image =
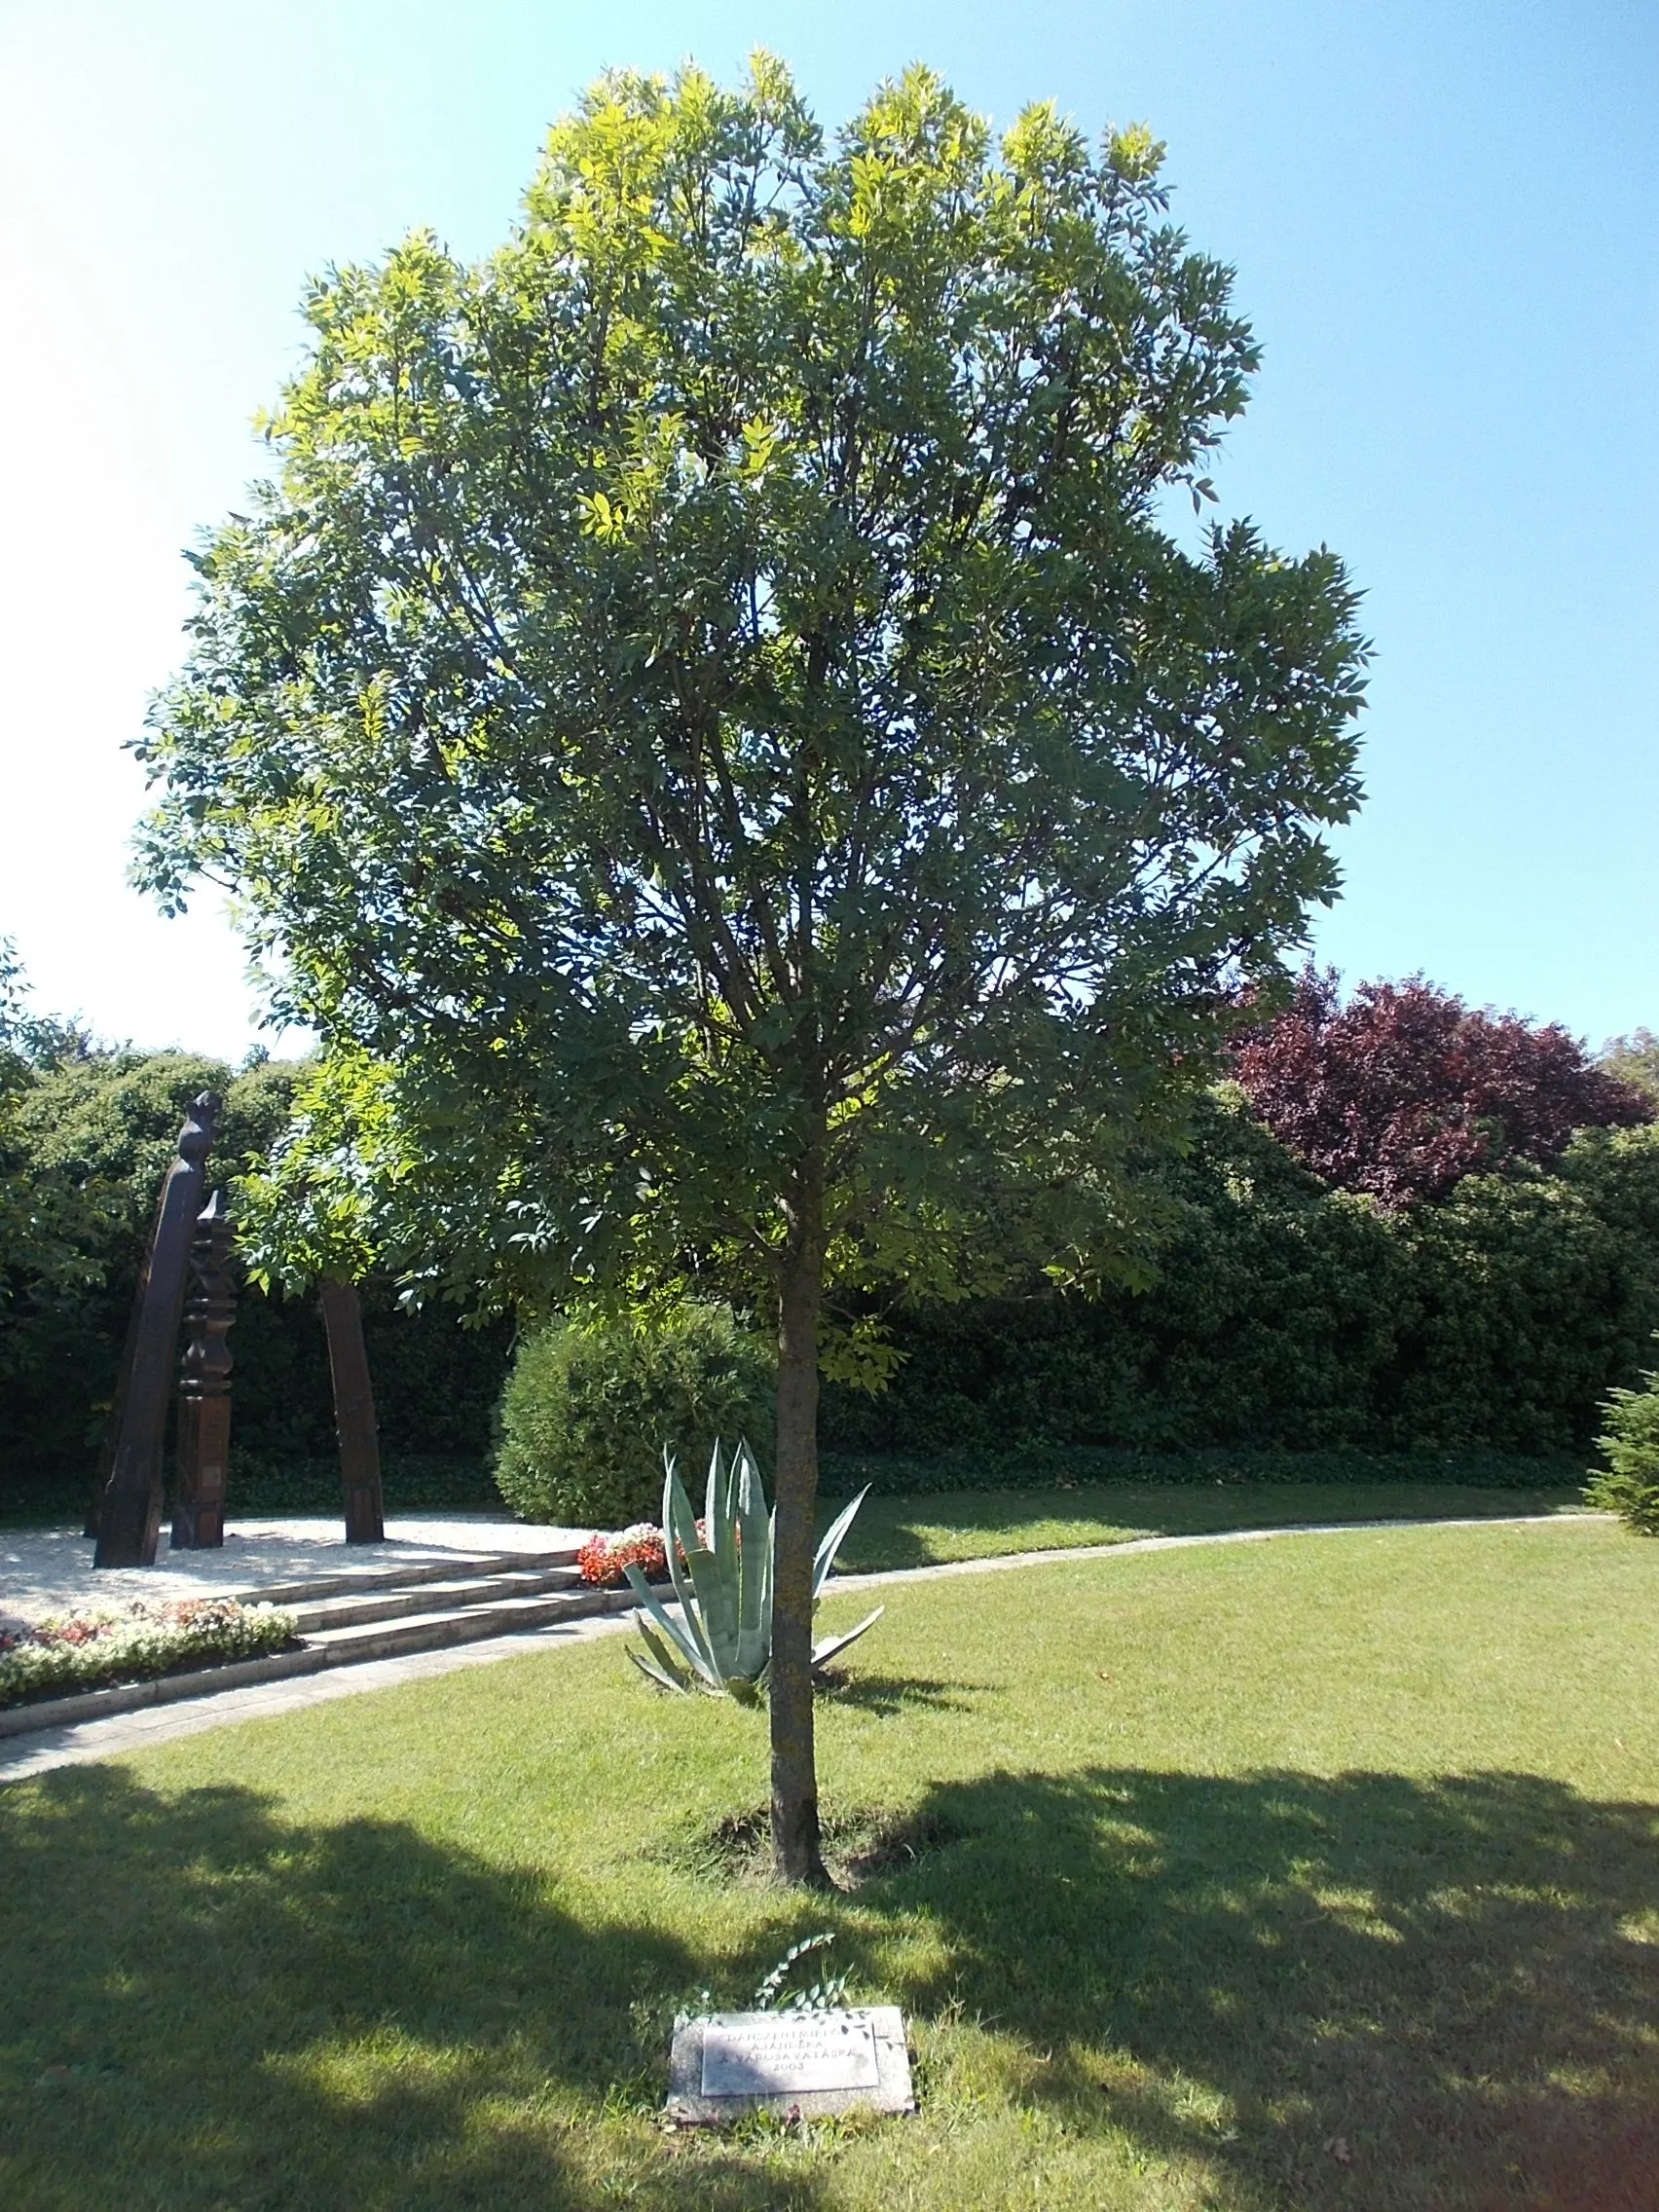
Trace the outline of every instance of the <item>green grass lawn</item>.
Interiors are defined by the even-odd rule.
[[[1046,1565],[1021,1572],[901,1585],[820,1720],[821,1778],[847,1894],[806,1899],[769,1889],[748,1862],[764,1770],[764,1715],[653,1695],[608,1639],[211,1733],[0,1789],[0,2202],[38,2212],[439,2212],[630,2204],[671,2212],[898,2212],[1015,2205],[1078,2211],[1652,2212],[1659,2191],[1659,1548],[1593,1520],[1520,1529],[1397,1529]],[[741,2003],[792,1939],[829,1927],[858,1997],[909,2012],[922,2111],[916,2120],[677,2138],[658,2125],[668,2027],[678,2006]]]
[[[1446,1483],[1112,1483],[1096,1485],[971,1491],[911,1496],[873,1494],[866,1498],[838,1558],[843,1570],[911,1567],[1018,1552],[1124,1542],[1141,1537],[1313,1524],[1427,1519],[1496,1518],[1584,1510],[1580,1489],[1509,1490]],[[826,1522],[844,1501],[831,1498],[823,1509]]]

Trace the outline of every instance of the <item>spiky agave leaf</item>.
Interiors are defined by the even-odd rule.
[[[746,1440],[735,1455],[735,1526],[738,1539],[737,1673],[757,1681],[765,1671],[770,1655],[772,1589],[772,1532],[759,1472]]]
[[[688,1690],[698,1677],[686,1666],[682,1656],[669,1646],[646,1619],[637,1623],[641,1636],[654,1663],[677,1682]]]
[[[735,1588],[739,1569],[739,1555],[737,1531],[731,1509],[738,1454],[727,1463],[718,1438],[713,1448],[706,1487],[704,1523],[709,1546],[713,1549],[722,1577]]]
[[[826,1531],[818,1546],[814,1562],[812,1592],[813,1602],[817,1602],[831,1569],[838,1550],[870,1487],[866,1485],[844,1508]]]
[[[878,1606],[853,1629],[841,1635],[828,1639],[813,1648],[811,1663],[814,1669],[821,1668],[844,1650],[871,1627],[884,1611],[884,1606]]]
[[[679,1696],[690,1697],[693,1693],[692,1685],[629,1646],[627,1656],[640,1672],[656,1685]]]
[[[667,1612],[636,1564],[631,1562],[624,1568],[625,1575],[667,1645],[680,1654],[690,1674],[718,1691],[720,1685],[720,1675],[708,1656],[699,1638],[690,1633],[690,1624],[673,1619]],[[642,1635],[645,1633],[645,1624],[641,1622]]]
[[[665,1449],[662,1522],[669,1573],[689,1638],[701,1653],[698,1671],[712,1681],[719,1681],[722,1674],[696,1601],[695,1584],[689,1568],[690,1555],[701,1548],[694,1519],[672,1455]]]
[[[719,1561],[714,1551],[700,1546],[685,1552],[685,1565],[700,1612],[699,1626],[716,1671],[722,1679],[738,1673],[737,1591],[721,1574]]]
[[[684,1570],[674,1578],[683,1605],[717,1677],[722,1681],[737,1670],[737,1546],[730,1525],[728,1473],[717,1439],[707,1478],[705,1523],[708,1540],[700,1536],[677,1472],[671,1472],[664,1489],[665,1530],[673,1524],[677,1562]],[[689,1581],[690,1600],[683,1586]]]

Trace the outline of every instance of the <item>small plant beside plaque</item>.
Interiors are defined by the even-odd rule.
[[[850,1976],[846,1971],[835,1976],[822,1973],[819,1980],[807,1987],[787,1992],[788,1978],[796,1965],[803,1959],[831,1946],[835,1939],[832,1932],[824,1932],[803,1938],[791,1946],[757,1987],[753,2002],[754,2009],[828,2010],[843,2004]]]

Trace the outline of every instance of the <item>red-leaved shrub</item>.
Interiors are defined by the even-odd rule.
[[[1443,1197],[1468,1174],[1497,1169],[1516,1158],[1546,1164],[1559,1158],[1577,1127],[1633,1125],[1654,1120],[1654,1105],[1640,1089],[1589,1062],[1582,1047],[1560,1023],[1532,1026],[1516,1016],[1478,1012],[1420,978],[1361,984],[1345,1006],[1334,970],[1319,975],[1309,967],[1301,977],[1290,1007],[1236,1047],[1232,1067],[1258,1118],[1315,1172],[1337,1187],[1371,1195],[1387,1208]]]

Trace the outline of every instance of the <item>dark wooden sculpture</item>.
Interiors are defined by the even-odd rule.
[[[100,1456],[97,1488],[85,1533],[96,1537],[95,1567],[153,1565],[159,1536],[164,1445],[180,1323],[189,1292],[189,1336],[179,1375],[178,1477],[170,1539],[176,1549],[222,1545],[228,1476],[232,1357],[226,1339],[235,1318],[234,1230],[220,1193],[203,1208],[204,1171],[220,1101],[205,1091],[193,1101],[162,1192],[129,1326],[116,1396]],[[347,1541],[384,1540],[384,1505],[375,1411],[356,1284],[338,1278],[321,1285],[341,1457]]]
[[[139,1289],[130,1308],[114,1395],[103,1426],[98,1458],[82,1534],[94,1539],[98,1536],[103,1500],[113,1467],[129,1387],[141,1316],[144,1275],[141,1272]],[[155,1231],[153,1224],[150,1247],[146,1247],[145,1271],[148,1251],[153,1246]]]
[[[109,1475],[99,1508],[94,1567],[154,1564],[162,1504],[163,1451],[191,1251],[219,1099],[205,1091],[193,1101],[162,1194],[149,1251],[139,1282],[135,1318],[117,1414]]]
[[[347,1543],[380,1541],[385,1536],[384,1506],[375,1410],[362,1328],[359,1295],[355,1283],[338,1278],[323,1281],[319,1294],[329,1348],[344,1493]]]
[[[222,1192],[216,1191],[199,1217],[190,1259],[189,1296],[185,1310],[186,1346],[180,1370],[176,1477],[170,1540],[172,1550],[222,1546],[232,1407],[230,1379],[233,1361],[226,1337],[236,1315],[236,1286],[232,1264],[234,1232]]]
[[[151,1253],[155,1248],[171,1175],[164,1177],[136,1290],[129,1311],[114,1395],[101,1436],[99,1454],[83,1534],[95,1539],[98,1535],[103,1500],[113,1469],[116,1450],[119,1443],[143,1311]]]

